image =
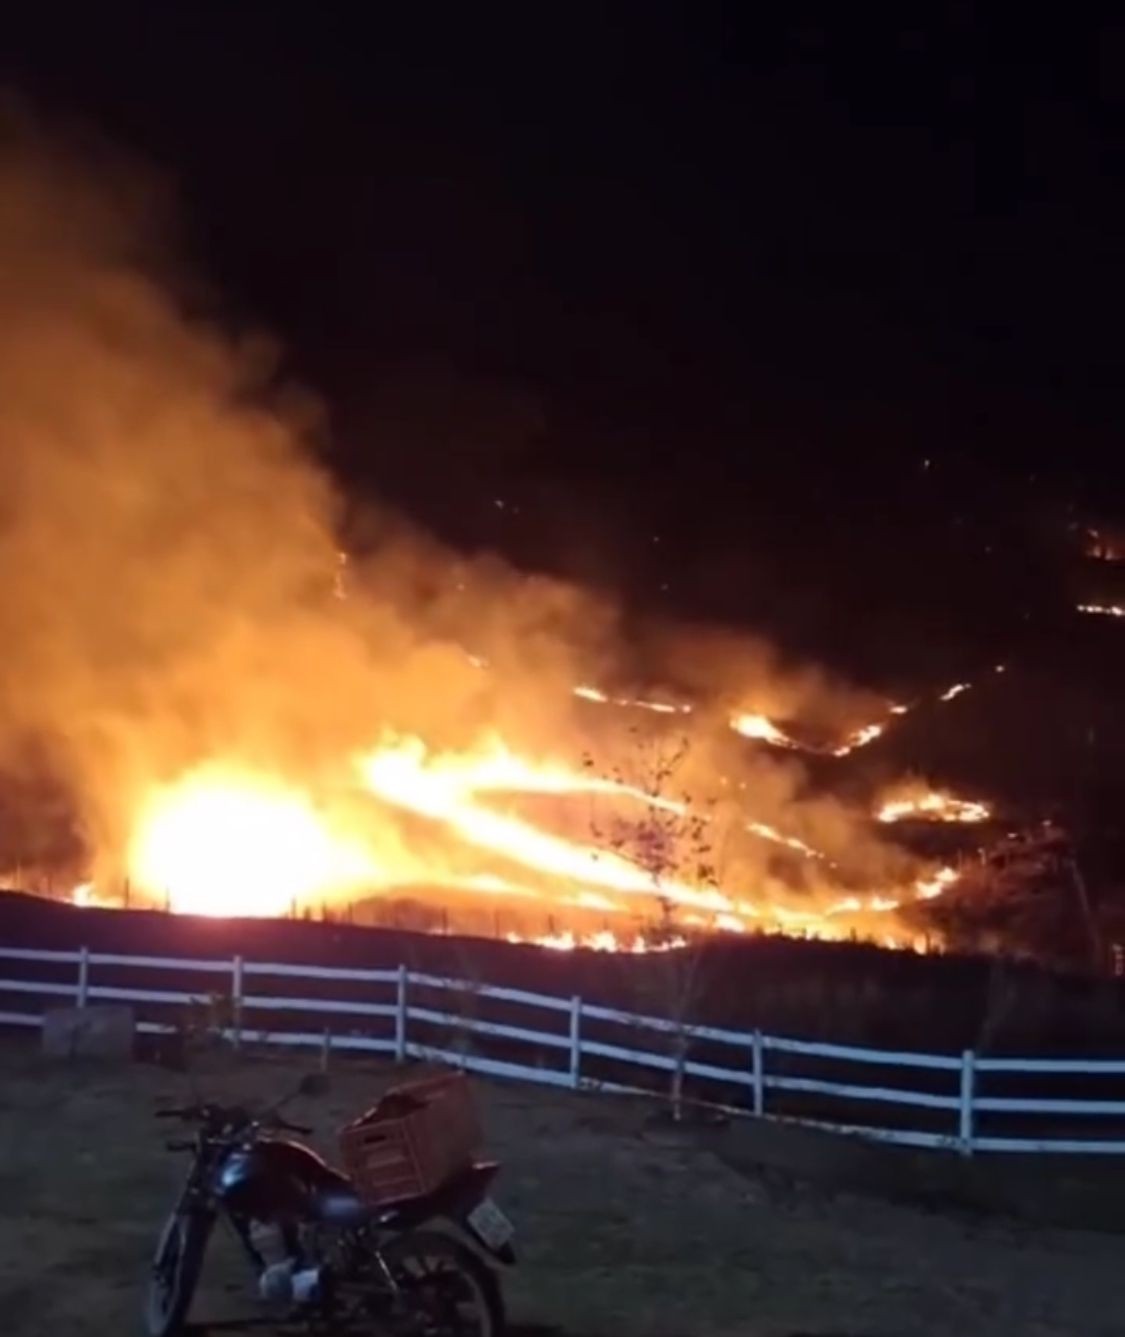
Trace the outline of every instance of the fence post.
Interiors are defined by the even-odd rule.
[[[752,1070],[753,1088],[753,1112],[756,1117],[761,1117],[764,1112],[765,1087],[764,1082],[764,1045],[761,1030],[755,1029],[752,1036],[753,1050],[753,1066]]]
[[[962,1056],[960,1089],[959,1124],[959,1146],[961,1154],[967,1157],[972,1155],[974,1126],[973,1113],[974,1087],[974,1068],[975,1056],[972,1050],[964,1050]]]
[[[581,1030],[581,1023],[582,1001],[580,996],[574,995],[571,999],[569,1040],[570,1038],[570,1076],[572,1089],[578,1090],[580,1086]]]
[[[77,1007],[83,1009],[87,1006],[89,986],[89,949],[85,945],[81,947],[78,966]]]
[[[398,970],[395,1023],[395,1060],[399,1063],[405,1062],[406,1054],[407,1002],[408,971],[405,964],[400,964]]]
[[[233,958],[232,967],[231,998],[232,1008],[233,1047],[237,1050],[241,1048],[242,1010],[243,982],[243,959],[241,955],[237,955]]]

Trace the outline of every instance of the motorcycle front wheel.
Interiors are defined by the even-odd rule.
[[[405,1337],[503,1337],[506,1325],[503,1299],[496,1275],[472,1250],[451,1236],[436,1230],[411,1232],[396,1239],[379,1251],[398,1289],[400,1327],[393,1330]]]
[[[181,1337],[200,1273],[211,1225],[210,1218],[198,1213],[176,1212],[169,1217],[162,1231],[153,1262],[146,1300],[145,1315],[147,1337]]]

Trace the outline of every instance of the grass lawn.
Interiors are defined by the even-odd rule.
[[[505,1163],[496,1194],[520,1230],[521,1266],[504,1277],[514,1329],[532,1337],[899,1337],[1098,1337],[1125,1332],[1120,1238],[942,1214],[731,1169],[705,1149],[646,1132],[645,1110],[631,1102],[479,1082],[491,1150]],[[0,1332],[6,1337],[120,1337],[140,1331],[140,1300],[156,1232],[186,1160],[162,1149],[169,1127],[150,1118],[157,1104],[191,1099],[188,1077],[151,1067],[65,1067],[48,1064],[15,1042],[0,1044]],[[371,1102],[396,1075],[386,1066],[340,1062],[327,1096],[293,1103],[291,1117],[316,1126],[315,1145],[331,1156],[338,1125]],[[218,1061],[195,1076],[202,1095],[226,1101],[270,1098],[291,1085],[300,1069],[274,1060]],[[246,1316],[249,1287],[231,1243],[216,1233],[195,1313],[201,1324]]]

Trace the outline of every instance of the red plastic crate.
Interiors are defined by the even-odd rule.
[[[477,1158],[481,1142],[480,1126],[469,1083],[463,1073],[452,1073],[400,1085],[389,1090],[375,1106],[341,1130],[339,1140],[343,1163],[359,1194],[370,1203],[388,1203],[430,1193]]]

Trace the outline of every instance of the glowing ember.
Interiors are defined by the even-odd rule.
[[[1081,613],[1118,618],[1125,618],[1125,605],[1089,604],[1080,604],[1076,607]]]
[[[939,701],[944,702],[949,702],[970,689],[971,683],[960,682],[954,684],[939,696]]]

